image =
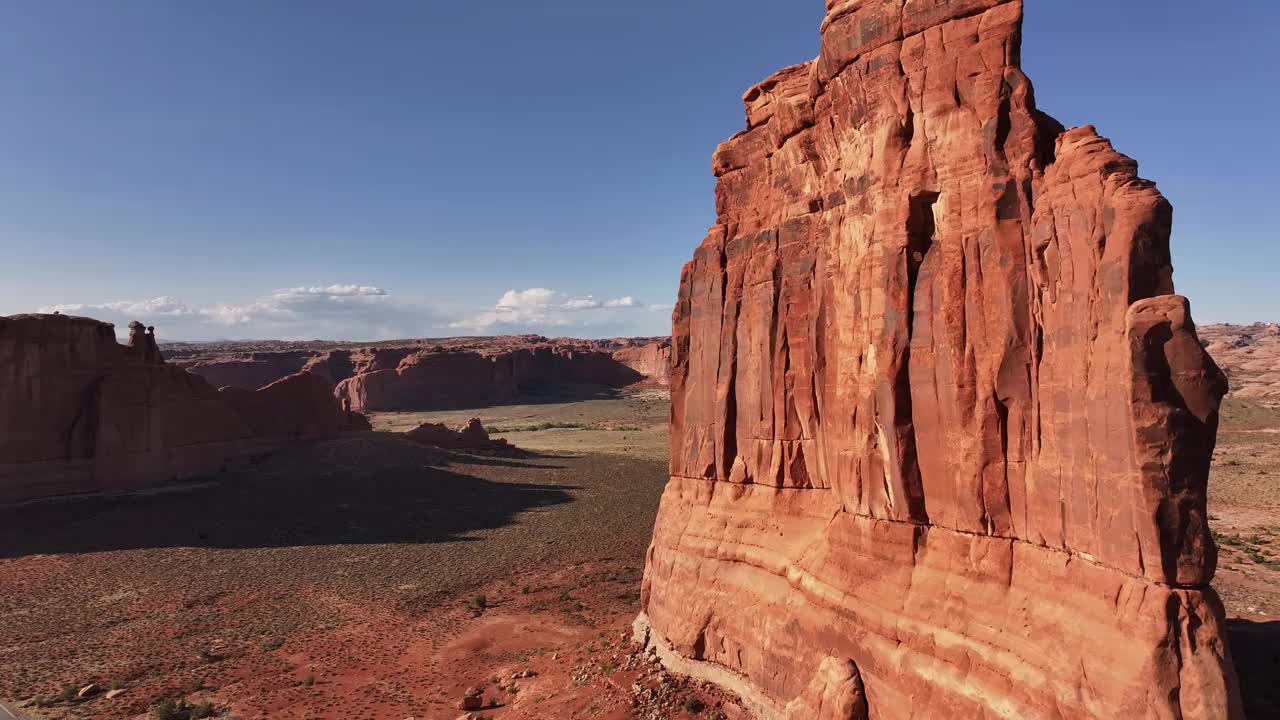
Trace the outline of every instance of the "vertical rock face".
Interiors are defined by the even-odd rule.
[[[218,391],[202,378],[164,361],[150,329],[134,324],[127,347],[116,343],[113,326],[90,319],[51,315],[0,317],[0,502],[63,494],[125,489],[170,480],[179,475],[217,470],[227,460],[301,439],[333,436],[342,432],[369,428],[363,417],[342,407],[325,380],[311,373],[293,374],[255,392],[232,388]]]
[[[767,717],[974,718],[1239,718],[1238,692],[1224,639],[1222,605],[1209,585],[1216,560],[1205,508],[1206,482],[1225,379],[1198,342],[1185,300],[1173,294],[1169,202],[1091,127],[1068,130],[1035,108],[1031,84],[1018,67],[1023,2],[1003,0],[828,0],[819,58],[764,80],[745,95],[748,127],[714,154],[718,221],[683,272],[673,331],[671,471],[647,564],[640,624],[664,651],[725,676]]]
[[[622,349],[613,353],[614,359],[639,373],[645,382],[666,387],[670,382],[671,342],[666,339]]]

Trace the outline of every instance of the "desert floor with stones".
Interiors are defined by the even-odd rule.
[[[583,402],[534,404],[458,411],[375,415],[373,433],[283,451],[179,487],[146,493],[30,503],[0,509],[0,696],[33,718],[142,718],[162,699],[212,704],[225,718],[455,720],[467,689],[479,690],[483,707],[474,718],[608,718],[749,717],[730,697],[664,673],[629,643],[645,552],[666,472],[666,397],[651,390]],[[1280,675],[1280,403],[1266,396],[1227,400],[1211,486],[1211,509],[1221,550],[1217,586],[1226,604],[1250,717],[1275,716]],[[461,424],[474,415],[520,450],[501,456],[454,454],[413,445],[392,433],[426,421]],[[82,700],[74,693],[90,683],[98,688]]]

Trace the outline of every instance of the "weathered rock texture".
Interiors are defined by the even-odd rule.
[[[233,458],[274,448],[289,442],[369,428],[364,416],[344,410],[324,379],[311,373],[294,374],[257,391],[230,388],[220,392],[202,378],[164,361],[151,330],[131,325],[129,346],[117,344],[112,325],[89,319],[54,315],[0,316],[0,502],[72,493],[126,489],[169,480],[182,475],[213,470]]]
[[[671,480],[664,494],[644,581],[641,622],[650,642],[731,683],[767,718],[1217,719],[1241,717],[1219,599],[1209,586],[1216,558],[1205,509],[1206,479],[1225,379],[1198,342],[1185,299],[1174,295],[1169,250],[1171,207],[1129,160],[1089,128],[1066,130],[1034,107],[1031,84],[1019,69],[1022,2],[1005,0],[829,0],[819,58],[775,75],[745,94],[748,127],[715,152],[718,221],[683,273],[673,332]]]

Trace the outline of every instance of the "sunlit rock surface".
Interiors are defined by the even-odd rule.
[[[1174,295],[1169,248],[1172,208],[1136,166],[1089,127],[1068,130],[1035,108],[1031,84],[1019,68],[1023,2],[1003,0],[829,0],[818,59],[781,72],[746,92],[747,127],[715,152],[717,222],[684,270],[673,330],[671,478],[663,499],[644,581],[640,633],[685,670],[733,687],[766,718],[1222,719],[1242,717],[1218,597],[1209,585],[1217,558],[1205,511],[1206,479],[1226,380],[1198,342],[1185,299]]]

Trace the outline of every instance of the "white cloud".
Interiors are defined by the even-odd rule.
[[[315,296],[323,296],[331,298],[348,297],[385,297],[389,295],[384,289],[373,286],[349,285],[333,285],[326,287],[302,287],[277,290],[273,293],[273,297],[280,298],[289,298]]]
[[[182,302],[167,296],[163,296],[148,300],[111,302],[96,306],[83,304],[62,304],[43,307],[39,311],[48,313],[57,312],[70,315],[98,312],[114,313],[142,317],[170,316],[175,317],[191,315],[193,311]]]
[[[619,324],[615,311],[643,307],[634,297],[629,296],[601,301],[590,295],[571,296],[563,292],[546,288],[531,288],[523,290],[509,290],[500,297],[493,307],[452,322],[449,327],[469,332],[501,334],[540,331],[560,332],[571,326],[594,328]]]
[[[194,308],[171,297],[118,301],[95,304],[62,304],[43,307],[39,311],[88,316],[115,324],[120,334],[132,319],[157,326],[157,334],[163,340],[238,339],[317,339],[362,340],[403,338],[436,334],[446,329],[448,323],[434,308],[418,304],[396,302],[385,289],[373,286],[350,284],[277,289],[264,297],[244,302],[221,302]]]
[[[88,304],[64,304],[42,307],[39,311],[88,316],[115,324],[121,334],[133,319],[155,327],[161,340],[269,339],[298,340],[324,339],[361,341],[469,334],[479,335],[532,333],[594,337],[662,334],[666,323],[655,319],[656,313],[634,311],[652,308],[631,295],[601,300],[589,294],[574,295],[547,288],[512,289],[504,293],[492,306],[477,309],[453,304],[447,314],[438,303],[399,299],[381,287],[353,284],[336,284],[281,288],[255,298],[225,300],[203,304],[188,304],[169,296]]]

